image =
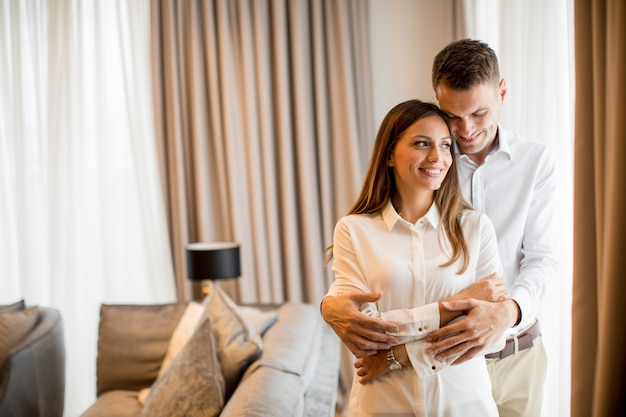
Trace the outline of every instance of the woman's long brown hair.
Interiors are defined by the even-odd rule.
[[[397,191],[392,169],[387,163],[398,141],[404,132],[417,121],[425,117],[442,117],[450,131],[448,116],[434,104],[415,100],[409,100],[397,105],[389,111],[383,120],[378,131],[365,179],[359,196],[348,214],[361,214],[380,212]],[[452,255],[449,261],[440,266],[445,267],[451,265],[463,256],[463,264],[458,274],[464,273],[469,264],[469,253],[460,222],[462,211],[471,208],[464,199],[461,192],[456,165],[456,155],[451,147],[452,163],[439,189],[435,191],[435,203],[441,213],[441,220],[444,231],[452,246]],[[327,264],[332,258],[332,245],[325,250]]]

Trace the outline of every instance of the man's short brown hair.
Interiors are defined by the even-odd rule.
[[[456,90],[466,91],[475,86],[487,82],[492,82],[496,84],[500,81],[500,77],[498,61],[496,54],[486,43],[477,40],[467,39],[462,39],[449,44],[437,54],[434,60],[432,70],[432,81],[434,90],[441,84]]]

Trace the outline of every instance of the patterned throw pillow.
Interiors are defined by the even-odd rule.
[[[157,378],[161,377],[165,372],[171,363],[187,344],[195,332],[203,313],[203,308],[198,302],[192,301],[188,303],[184,313],[173,332],[169,342],[168,349],[159,371]],[[138,395],[138,400],[141,405],[144,405],[151,388],[148,387],[141,390]]]
[[[160,417],[211,417],[219,415],[225,403],[225,382],[222,374],[210,319],[205,319],[189,341],[169,365],[163,375],[156,380],[152,387],[142,410],[141,416]]]
[[[214,286],[212,292],[203,300],[204,311],[203,318],[210,318],[213,325],[220,363],[226,384],[226,399],[228,399],[238,384],[243,373],[252,362],[258,358],[262,350],[262,339],[236,305],[218,286]]]

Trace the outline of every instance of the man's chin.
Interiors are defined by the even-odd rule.
[[[469,143],[460,144],[462,143],[456,142],[460,145],[458,147],[461,154],[471,155],[476,153],[479,151],[478,147],[475,143],[467,144]]]

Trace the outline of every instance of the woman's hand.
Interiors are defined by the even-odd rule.
[[[362,384],[366,384],[374,379],[383,375],[390,371],[388,367],[387,358],[387,350],[380,350],[375,355],[359,358],[355,361],[354,365],[357,370],[357,375],[361,377],[358,381]]]
[[[505,283],[503,279],[497,277],[495,273],[492,273],[491,275],[474,283],[456,295],[447,299],[451,301],[472,298],[492,302],[499,302],[510,298],[510,293],[507,291]]]
[[[387,357],[387,350],[379,350],[376,355],[360,358],[355,361],[354,365],[357,370],[357,375],[361,377],[359,381],[361,384],[365,384],[389,372]],[[398,345],[394,347],[393,346],[395,359],[402,364],[403,368],[412,368],[412,365],[408,356],[405,345]]]

